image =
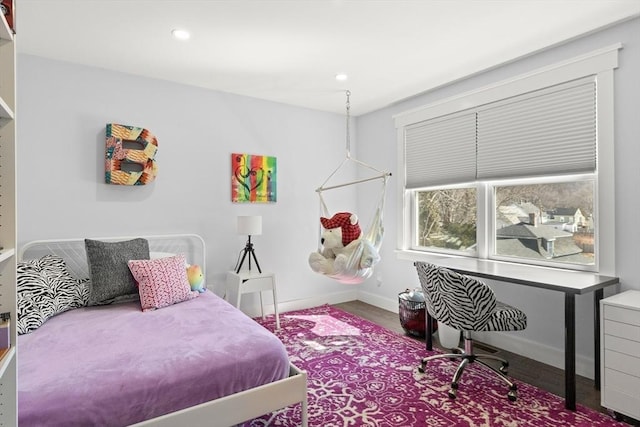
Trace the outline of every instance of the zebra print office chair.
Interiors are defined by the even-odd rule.
[[[457,394],[459,380],[466,366],[471,363],[476,362],[496,373],[509,387],[508,398],[512,401],[517,400],[517,386],[507,376],[508,361],[491,354],[474,354],[471,331],[514,331],[526,329],[527,315],[521,310],[497,301],[493,292],[486,284],[481,281],[438,266],[422,262],[415,263],[420,282],[425,296],[427,310],[432,317],[451,327],[462,331],[464,340],[464,348],[460,348],[454,353],[433,355],[422,359],[419,371],[423,373],[428,361],[441,358],[462,359],[453,377],[448,395],[453,400]],[[501,364],[499,369],[487,363],[483,359],[498,360]]]

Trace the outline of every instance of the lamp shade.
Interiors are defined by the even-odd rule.
[[[237,233],[244,235],[261,235],[262,231],[262,216],[237,216]]]

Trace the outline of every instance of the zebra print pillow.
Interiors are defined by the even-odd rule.
[[[31,332],[41,326],[46,320],[55,315],[73,308],[81,307],[86,305],[89,297],[89,290],[86,284],[88,279],[78,280],[72,277],[67,270],[65,262],[61,257],[53,255],[46,255],[39,259],[19,262],[17,266],[17,331],[19,335]]]

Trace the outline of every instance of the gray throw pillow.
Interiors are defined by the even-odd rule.
[[[137,238],[128,241],[108,242],[85,239],[85,245],[90,275],[90,292],[88,305],[99,305],[138,299],[139,295],[135,280],[127,264],[129,260],[146,260],[150,259],[148,240],[141,238]]]

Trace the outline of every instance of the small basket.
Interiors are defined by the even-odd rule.
[[[419,337],[425,337],[425,325],[426,305],[424,301],[415,301],[410,299],[410,290],[405,291],[400,293],[398,297],[399,303],[399,316],[401,325],[403,329],[407,334]]]
[[[415,297],[412,298],[412,292],[408,289],[399,294],[399,316],[401,325],[405,333],[417,337],[426,337],[426,303],[422,300],[415,300]],[[438,328],[438,324],[436,320],[432,318],[432,332],[436,332]],[[413,293],[415,296],[415,291]]]

